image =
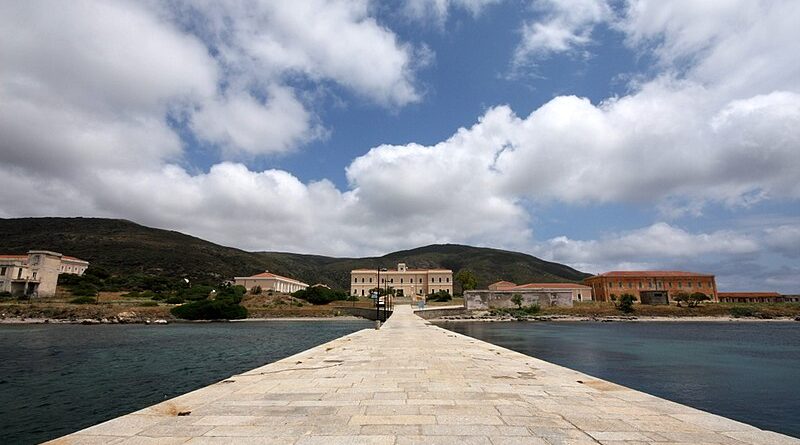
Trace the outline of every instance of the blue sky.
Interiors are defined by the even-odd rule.
[[[800,292],[800,67],[798,53],[800,4],[790,1],[733,0],[721,2],[626,0],[411,0],[392,2],[309,0],[304,2],[232,1],[221,4],[182,1],[116,2],[0,2],[0,171],[9,186],[0,199],[0,216],[92,216],[126,218],[147,225],[178,230],[220,243],[250,250],[276,250],[344,256],[372,255],[434,243],[463,243],[521,251],[591,272],[645,268],[687,269],[717,274],[721,289]]]

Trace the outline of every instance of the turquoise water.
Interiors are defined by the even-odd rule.
[[[546,323],[526,322],[512,323],[459,322],[455,323],[436,323],[441,327],[664,398],[770,430],[800,438],[800,322],[764,322],[724,323],[720,322],[574,323],[558,322]]]
[[[0,325],[0,444],[31,444],[58,437],[213,383],[231,376],[280,359],[372,325],[366,321],[320,321],[298,322],[266,322],[148,325]]]

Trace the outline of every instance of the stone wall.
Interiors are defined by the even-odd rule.
[[[454,308],[433,308],[421,310],[415,310],[414,313],[418,316],[424,319],[431,319],[440,318],[444,316],[463,315],[468,313],[467,309],[463,307]]]
[[[468,291],[464,293],[465,306],[468,310],[502,308],[514,308],[518,306],[511,299],[516,295],[522,296],[522,306],[538,305],[542,307],[558,306],[569,307],[573,306],[572,295],[572,291],[568,290],[562,291],[550,291],[546,292],[534,291],[499,291],[480,290],[476,291]]]

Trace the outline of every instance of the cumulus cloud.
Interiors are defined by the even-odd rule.
[[[174,126],[185,125],[197,138],[221,149],[223,158],[240,153],[251,156],[289,152],[328,133],[289,81],[303,78],[312,83],[333,82],[365,99],[392,109],[421,99],[415,86],[413,57],[419,50],[399,41],[395,35],[368,15],[367,1],[235,2],[222,6],[214,2],[78,2],[3,2],[0,6],[0,91],[3,161],[41,167],[48,163],[58,167],[76,162],[125,165],[132,162],[159,163],[181,157],[181,144]]]
[[[521,40],[514,53],[513,65],[517,68],[556,53],[572,53],[577,52],[593,41],[591,35],[595,25],[612,19],[612,11],[606,0],[535,0],[532,6],[537,16],[523,25],[521,32]]]
[[[536,247],[544,256],[557,261],[584,265],[586,270],[601,271],[618,268],[629,268],[629,261],[638,261],[644,264],[662,263],[666,260],[680,259],[684,260],[706,255],[748,255],[758,253],[761,248],[757,239],[742,233],[726,230],[707,233],[690,233],[683,229],[664,223],[657,223],[648,227],[608,236],[598,240],[574,240],[565,236],[555,237]]]

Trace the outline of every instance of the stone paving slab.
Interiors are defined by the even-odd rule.
[[[310,445],[363,444],[372,445],[431,444],[541,445],[626,444],[800,445],[797,439],[771,432],[626,388],[600,379],[433,326],[414,314],[409,306],[401,306],[380,330],[363,330],[265,366],[229,378],[215,384],[49,442],[53,444],[194,445],[241,444],[276,445]]]

